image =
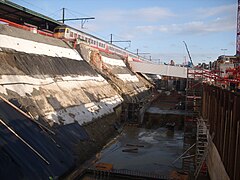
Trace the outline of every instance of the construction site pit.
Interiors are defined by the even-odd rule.
[[[144,122],[142,126],[130,125],[126,125],[118,136],[106,145],[101,152],[97,154],[94,163],[90,164],[84,174],[77,179],[85,180],[108,179],[118,180],[127,179],[168,179],[173,176],[174,173],[182,173],[182,177],[187,177],[188,175],[182,171],[182,158],[177,159],[184,151],[184,111],[181,110],[181,102],[183,99],[183,94],[176,92],[163,92],[152,104],[145,113]],[[104,174],[107,170],[114,172],[119,172],[121,173]],[[149,178],[151,177],[157,177],[155,178]]]

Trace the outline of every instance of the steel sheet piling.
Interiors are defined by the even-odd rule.
[[[238,171],[240,168],[240,152],[240,137],[239,139],[240,133],[239,125],[240,121],[240,114],[239,110],[240,104],[240,94],[225,90],[215,86],[204,84],[203,98],[203,102],[202,116],[208,120],[210,127],[210,133],[215,135],[213,141],[217,149],[227,172],[230,178],[234,180],[240,179],[240,172]]]

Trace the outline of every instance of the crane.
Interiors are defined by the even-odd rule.
[[[237,17],[237,30],[236,45],[236,56],[240,56],[240,0],[238,0],[238,4]]]
[[[193,66],[193,64],[191,56],[186,43],[187,42],[183,41],[184,44],[188,54],[190,62],[189,62],[188,66],[191,67]]]

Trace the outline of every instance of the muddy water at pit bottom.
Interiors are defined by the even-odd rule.
[[[173,167],[172,163],[178,156],[182,154],[183,150],[183,130],[175,130],[173,131],[166,128],[150,129],[131,127],[126,127],[122,133],[116,141],[112,144],[101,151],[99,160],[97,163],[101,162],[113,164],[114,169],[124,169],[155,173],[163,175],[169,175],[170,171],[176,170],[182,166],[182,161],[180,160],[176,162]],[[135,147],[127,146],[127,144],[138,145],[145,146],[143,147],[138,147],[137,153],[129,152],[122,152],[122,150],[133,148],[137,148]],[[87,180],[86,178],[83,180]]]

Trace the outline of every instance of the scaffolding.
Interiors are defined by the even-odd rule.
[[[185,109],[187,113],[186,114],[184,124],[184,150],[186,151],[196,143],[196,146],[187,152],[186,155],[187,158],[183,158],[183,170],[191,174],[195,171],[197,165],[196,160],[196,152],[197,146],[196,139],[198,134],[197,133],[197,120],[200,116],[201,115],[202,103],[202,95],[203,89],[202,91],[203,75],[203,70],[200,69],[188,68],[187,71],[186,95],[185,102]]]
[[[233,76],[233,78],[227,77],[222,77],[213,72],[205,69],[189,68],[187,70],[186,99],[185,100],[185,109],[187,112],[185,117],[184,128],[184,147],[186,158],[182,158],[183,160],[183,170],[193,175],[196,180],[199,175],[207,175],[208,171],[207,172],[206,160],[208,153],[208,149],[209,135],[208,129],[209,129],[207,120],[205,120],[201,117],[202,109],[203,82],[211,85],[218,86],[222,88],[231,90],[231,84],[239,85],[240,81],[239,75],[240,70],[238,66],[237,68],[231,69],[227,69],[226,73],[228,73]]]
[[[202,118],[198,118],[197,121],[197,125],[196,142],[196,146],[195,163],[195,169],[194,176],[196,180],[197,178],[200,173],[203,175],[207,175],[207,169],[206,160],[208,152],[208,139],[209,133],[207,124],[207,120],[205,120]]]

